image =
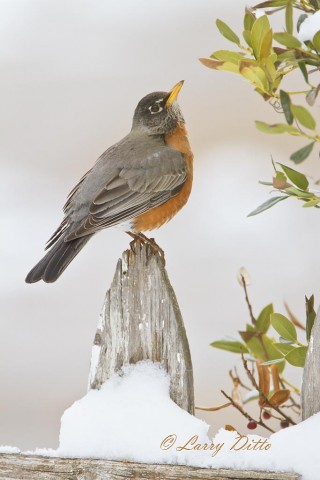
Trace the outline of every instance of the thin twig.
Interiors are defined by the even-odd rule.
[[[243,289],[244,289],[246,303],[247,303],[248,308],[251,320],[254,325],[256,324],[256,320],[253,314],[252,306],[251,305],[248,296],[246,283],[245,279],[243,275],[241,275]]]
[[[265,396],[263,392],[260,390],[258,385],[249,368],[248,367],[247,362],[244,357],[241,353],[243,363],[245,370],[246,371],[249,378],[255,387],[259,392],[261,397],[266,404],[271,408],[278,412],[279,414],[283,416],[283,418],[293,425],[296,425],[296,422],[293,421],[292,418],[282,412],[281,408],[280,408],[270,403],[269,399]]]
[[[292,404],[290,405],[282,405],[281,409],[282,408],[288,408],[293,410],[291,411],[297,415],[300,415],[301,411],[302,410],[296,407]]]
[[[290,399],[292,403],[291,407],[295,407],[300,410],[299,411],[300,413],[301,407],[295,400],[291,394],[289,398]],[[280,383],[283,389],[284,387],[285,389],[285,384],[284,380],[280,378]]]
[[[283,377],[279,380],[282,382],[287,385],[294,390],[294,393],[299,396],[300,396],[300,392],[301,393],[299,389],[295,386],[289,382]]]
[[[236,380],[238,381],[240,386],[246,390],[249,391],[251,391],[251,389],[243,383],[238,374],[237,369],[235,366],[234,369],[236,376],[234,377],[232,373],[232,370],[229,371],[229,374],[233,381]]]
[[[228,402],[228,403],[221,405],[217,407],[205,407],[195,406],[195,409],[205,411],[216,411],[220,410],[224,408],[226,408],[232,405],[231,402]]]
[[[282,421],[282,418],[275,415],[270,411],[268,411],[268,412],[272,418],[276,419],[277,420]],[[262,409],[261,410],[262,412]]]
[[[277,113],[283,113],[283,110],[279,101],[279,100],[275,99],[277,100],[269,100],[269,103],[274,109]]]
[[[259,391],[259,388],[255,379],[253,372],[251,372],[248,366],[248,364],[246,360],[245,360],[243,355],[241,355],[244,368],[251,383],[254,388]]]
[[[263,419],[257,420],[253,419],[248,413],[244,411],[240,405],[233,401],[233,399],[229,396],[222,390],[221,391],[221,392],[230,402],[244,417],[250,421],[252,421],[271,432],[271,433],[275,433],[275,431],[273,430],[265,424],[262,420]]]

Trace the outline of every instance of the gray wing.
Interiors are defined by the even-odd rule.
[[[164,203],[177,194],[183,186],[187,177],[187,167],[183,155],[170,147],[157,145],[153,150],[149,151],[145,159],[138,155],[139,160],[134,159],[125,163],[117,162],[118,168],[113,169],[113,174],[95,196],[89,206],[87,214],[80,223],[70,230],[65,239],[67,241],[92,234],[104,228],[116,225],[129,220],[151,209]],[[73,190],[70,195],[75,195]]]

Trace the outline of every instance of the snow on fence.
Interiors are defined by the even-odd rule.
[[[193,372],[188,342],[182,318],[175,295],[168,278],[163,257],[160,252],[153,251],[148,244],[134,243],[131,250],[125,251],[118,263],[112,284],[106,295],[93,345],[88,390],[96,390],[115,373],[120,371],[124,365],[136,363],[141,360],[150,360],[161,363],[170,375],[170,396],[181,408],[193,414],[194,408]],[[113,480],[164,479],[169,480],[180,479],[201,480],[210,479],[223,480],[232,479],[297,480],[300,476],[294,473],[288,473],[200,468],[187,466],[150,464],[89,458],[65,458],[42,456],[30,454],[13,454],[1,453],[0,458],[0,479],[29,480]],[[320,347],[312,348],[308,355],[305,379],[316,372],[319,386],[319,374],[314,362],[316,357],[319,366],[319,357]],[[306,405],[311,399],[309,392],[304,398]],[[316,324],[319,330],[319,315]],[[314,330],[314,335],[319,335],[318,330]]]

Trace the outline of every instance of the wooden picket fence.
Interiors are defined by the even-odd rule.
[[[192,414],[194,413],[194,396],[192,364],[186,332],[175,294],[169,281],[163,256],[148,245],[137,242],[130,249],[124,252],[117,265],[112,285],[107,292],[93,346],[99,349],[98,361],[92,362],[89,380],[89,388],[96,389],[114,373],[119,371],[124,365],[142,360],[150,360],[161,363],[171,376],[170,396],[179,406]],[[193,480],[259,479],[264,480],[298,480],[300,476],[294,473],[287,473],[201,468],[173,465],[154,465],[97,459],[49,457],[19,454],[0,454],[0,479],[29,480],[136,480],[140,479]],[[312,334],[303,376],[302,399],[302,414],[303,420],[320,410],[320,315],[318,311]]]
[[[55,458],[30,455],[2,454],[0,458],[0,479],[15,480],[143,480],[235,480],[251,480],[255,479],[266,480],[299,480],[299,474],[244,471],[235,471],[224,469],[195,468],[187,466],[165,465],[155,465],[126,462],[118,462],[106,460],[79,458],[75,459]]]

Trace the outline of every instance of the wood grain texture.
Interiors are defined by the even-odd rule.
[[[89,382],[89,388],[97,389],[113,374],[120,371],[124,365],[135,363],[141,360],[149,360],[162,363],[170,375],[170,396],[180,407],[194,415],[194,397],[192,364],[186,332],[175,294],[169,281],[161,254],[153,250],[149,244],[134,242],[132,249],[125,251],[119,260],[111,287],[107,292],[93,346]]]
[[[316,413],[320,411],[320,308],[319,308],[313,327],[311,334],[305,365],[303,372],[303,378],[301,394],[302,420],[304,420]]]
[[[150,248],[147,244],[135,243],[134,250],[127,250],[118,262],[112,284],[106,295],[93,345],[89,383],[89,388],[98,389],[113,373],[121,371],[124,365],[148,359],[162,363],[171,376],[170,392],[171,397],[180,407],[194,414],[193,376],[191,359],[188,342],[182,318],[175,295],[168,278],[162,256]],[[49,457],[35,455],[11,454],[0,454],[0,479],[13,480],[208,480],[298,480],[300,475],[292,473],[283,473],[221,469],[199,468],[187,466],[148,464],[98,459]]]
[[[0,454],[0,479],[15,480],[211,480],[225,480],[229,479],[238,480],[249,480],[253,479],[268,480],[297,480],[301,477],[297,474],[250,471],[236,471],[224,469],[212,469],[183,466],[141,464],[137,463],[90,459],[74,459],[46,457],[32,455],[10,454]]]

